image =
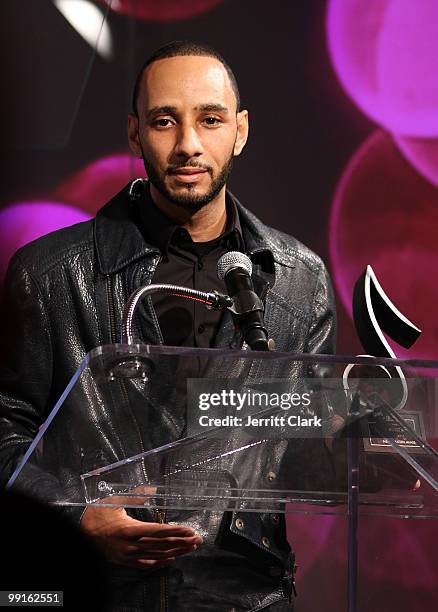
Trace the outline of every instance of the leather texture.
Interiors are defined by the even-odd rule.
[[[95,219],[50,234],[20,249],[11,261],[4,292],[7,341],[0,381],[0,474],[3,482],[7,481],[41,425],[87,353],[95,347],[120,341],[122,310],[132,291],[150,282],[161,256],[158,250],[145,243],[134,217],[134,204],[148,187],[146,181],[138,180],[128,185],[99,211]],[[115,591],[124,599],[112,609],[253,611],[265,609],[282,610],[290,599],[293,558],[287,541],[283,514],[273,520],[270,514],[187,512],[168,514],[166,521],[190,525],[207,540],[194,554],[178,559],[171,569],[148,573],[113,567]],[[253,261],[253,279],[256,292],[265,300],[265,323],[278,351],[305,353],[334,353],[335,344],[335,308],[330,280],[321,259],[296,239],[264,225],[231,195],[237,206],[247,253]],[[184,429],[183,416],[166,413],[169,398],[152,397],[148,411],[137,411],[126,404],[122,382],[115,391],[119,412],[92,420],[88,448],[82,449],[80,473],[180,438]],[[299,441],[288,450],[275,440],[260,446],[252,458],[252,470],[285,478],[281,466],[286,455],[289,467],[286,478],[293,474],[292,488],[307,488],[309,461],[319,466],[322,480],[333,476],[327,449],[320,441]],[[162,335],[150,301],[143,302],[133,330],[140,344],[162,344]],[[240,347],[242,343],[228,312],[223,314],[214,347]],[[62,426],[48,452],[65,456],[77,445],[73,427]],[[42,487],[57,486],[48,476],[37,472],[26,484],[27,492],[37,496]],[[273,364],[271,371],[261,370],[257,362],[244,374],[255,381],[260,377],[286,375]],[[86,411],[87,401],[94,391],[83,380],[79,405]],[[105,449],[93,454],[93,435],[109,441]],[[225,469],[242,477],[248,468],[237,461]],[[286,374],[294,378],[304,375],[297,364]],[[72,507],[68,513],[79,523],[82,509]],[[133,511],[138,518],[154,520],[147,511]],[[219,377],[227,373],[227,359],[215,373]],[[66,473],[64,486],[70,484]],[[72,477],[72,490],[77,485]]]

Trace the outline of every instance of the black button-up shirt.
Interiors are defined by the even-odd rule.
[[[225,283],[218,279],[216,270],[218,259],[226,252],[233,250],[244,251],[244,244],[237,209],[233,201],[227,195],[226,202],[227,223],[224,233],[216,239],[206,242],[193,242],[189,232],[172,221],[156,206],[150,196],[137,202],[141,230],[147,243],[159,248],[162,256],[152,280],[154,284],[161,283],[178,285],[204,291],[218,290],[226,292]],[[165,344],[172,346],[191,346],[207,348],[212,346],[221,315],[221,311],[209,310],[202,304],[189,299],[166,295],[154,294],[152,299]]]

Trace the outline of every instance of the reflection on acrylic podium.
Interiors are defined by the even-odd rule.
[[[11,478],[9,487],[26,492],[50,504],[79,510],[88,504],[142,509],[153,521],[157,511],[166,512],[173,520],[183,522],[190,514],[209,511],[227,512],[234,524],[244,525],[246,513],[344,516],[348,527],[348,610],[356,610],[358,579],[357,557],[361,517],[438,518],[438,455],[434,447],[438,437],[436,362],[421,362],[421,377],[414,366],[418,364],[387,359],[205,349],[195,349],[118,344],[97,348],[88,354]]]

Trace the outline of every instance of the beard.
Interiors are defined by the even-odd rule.
[[[145,169],[148,178],[151,184],[170,202],[191,212],[196,212],[209,203],[218,195],[226,183],[232,168],[233,158],[232,154],[222,167],[218,175],[214,179],[212,168],[208,166],[195,163],[182,162],[182,163],[173,165],[167,170],[166,175],[170,175],[175,172],[178,168],[185,167],[198,167],[206,170],[212,178],[211,184],[208,190],[203,194],[197,194],[195,185],[190,183],[186,185],[181,193],[175,194],[170,192],[166,186],[163,176],[158,173],[155,168],[146,158],[142,150],[142,156]]]

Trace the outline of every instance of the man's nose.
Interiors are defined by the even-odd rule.
[[[203,153],[203,149],[202,144],[196,130],[193,126],[181,126],[178,132],[178,139],[175,148],[175,153],[177,156],[190,158],[198,156]]]

